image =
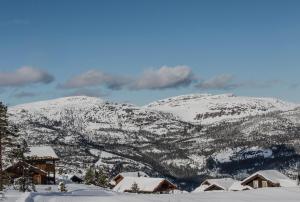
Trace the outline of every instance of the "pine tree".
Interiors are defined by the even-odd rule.
[[[91,185],[89,184],[94,184],[95,180],[95,173],[94,169],[90,167],[90,169],[89,167],[86,171],[85,178],[84,177],[85,184]]]
[[[108,187],[108,177],[106,173],[105,173],[103,169],[99,169],[95,171],[95,183],[94,183],[96,186],[105,187],[105,188]]]
[[[3,173],[3,154],[5,150],[9,147],[15,146],[16,135],[17,133],[16,132],[17,130],[9,124],[8,119],[7,108],[1,101],[0,103],[0,191],[4,190],[3,189],[4,174]]]
[[[15,159],[20,161],[24,161],[26,160],[24,154],[30,151],[30,150],[26,141],[27,140],[22,140],[21,143],[16,146],[16,148],[11,151],[10,156],[11,159]]]
[[[137,183],[135,182],[134,182],[131,187],[131,191],[134,193],[138,193],[139,192],[139,188]]]

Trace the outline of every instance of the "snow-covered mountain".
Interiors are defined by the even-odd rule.
[[[289,110],[294,109],[297,105],[272,98],[239,97],[232,94],[223,94],[219,95],[205,94],[195,94],[191,95],[186,95],[174,97],[169,98],[157,101],[145,106],[147,109],[151,109],[165,112],[170,113],[178,117],[183,121],[199,123],[204,124],[209,124],[217,122],[222,121],[236,120],[244,117],[262,114],[264,114],[275,111],[285,111]]]
[[[208,175],[214,176],[219,175],[233,175],[238,177],[258,169],[266,168],[281,169],[285,172],[293,174],[296,169],[296,163],[300,161],[300,109],[298,105],[269,98],[259,98],[239,97],[231,95],[188,95],[171,98],[155,102],[143,107],[127,104],[108,102],[98,98],[81,96],[75,97],[69,97],[20,105],[9,108],[10,121],[19,127],[20,133],[31,145],[47,144],[52,146],[61,158],[60,166],[67,171],[82,170],[91,165],[104,165],[113,171],[133,171],[139,169],[153,175],[161,175],[188,182],[195,180],[195,176],[202,177]]]

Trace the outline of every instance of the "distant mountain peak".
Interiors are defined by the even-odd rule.
[[[198,123],[208,124],[220,121],[238,119],[246,116],[262,114],[274,111],[284,111],[293,109],[298,106],[296,104],[283,101],[273,98],[260,98],[252,97],[236,96],[233,94],[221,94],[217,95],[209,94],[192,94],[188,95],[185,95],[168,98],[151,103],[144,107],[150,109],[170,113],[178,117],[184,121]]]

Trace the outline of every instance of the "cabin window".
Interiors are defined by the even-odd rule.
[[[253,188],[258,188],[259,186],[259,181],[258,180],[254,180],[253,183]]]
[[[262,187],[268,187],[268,185],[267,181],[262,181]]]

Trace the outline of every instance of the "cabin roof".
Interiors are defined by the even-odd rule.
[[[9,172],[15,172],[15,169],[21,166],[25,166],[29,169],[30,169],[31,172],[37,173],[43,175],[47,175],[47,172],[37,167],[30,165],[30,164],[23,161],[18,161],[18,162],[13,164],[5,169],[4,171]]]
[[[218,179],[210,179],[206,180],[210,185],[208,186],[215,185],[225,190],[228,190],[236,181],[237,183],[237,181],[231,178],[222,178]]]
[[[200,192],[208,190],[213,186],[216,186],[222,189],[228,191],[226,190],[236,189],[238,188],[242,190],[241,187],[238,187],[238,183],[239,184],[242,182],[233,179],[231,178],[220,178],[218,179],[208,179],[203,182],[199,187],[194,190],[194,192]]]
[[[28,148],[31,150],[23,155],[26,157],[32,159],[49,159],[58,160],[59,158],[51,146],[33,146]]]
[[[141,171],[138,171],[134,172],[123,172],[119,173],[115,178],[114,176],[114,179],[118,177],[118,176],[127,177],[149,177],[147,174]]]
[[[154,192],[157,187],[162,183],[165,181],[171,185],[175,187],[177,187],[176,186],[167,180],[166,180],[163,178],[159,178],[141,177],[125,177],[112,189],[115,191],[120,192],[124,192],[130,190],[131,190],[132,185],[135,183],[138,185],[139,191],[146,192]]]
[[[236,183],[235,181],[229,189],[229,191],[237,191],[250,190],[253,188],[251,187],[246,185],[242,185],[241,182],[242,181],[236,181]]]
[[[285,175],[280,172],[276,170],[261,170],[251,175],[242,181],[242,184],[244,184],[250,181],[257,176],[261,176],[267,180],[268,180],[273,183],[278,184],[279,184],[282,186],[292,186],[296,183],[295,182]]]

